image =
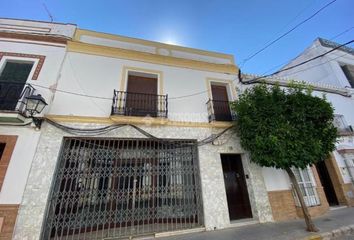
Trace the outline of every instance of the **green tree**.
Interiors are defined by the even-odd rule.
[[[288,174],[298,196],[306,223],[308,231],[317,231],[309,214],[302,194],[294,174],[291,168],[298,168],[302,169],[326,158],[330,152],[334,150],[337,135],[337,131],[333,124],[333,109],[330,103],[324,98],[311,95],[311,89],[305,87],[305,85],[297,85],[293,84],[286,88],[281,88],[278,86],[269,87],[264,84],[260,84],[246,90],[239,99],[231,104],[232,109],[237,113],[237,119],[235,125],[241,140],[242,147],[249,152],[251,161],[263,167],[272,167],[285,170]]]

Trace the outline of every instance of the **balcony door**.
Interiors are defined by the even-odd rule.
[[[158,97],[157,93],[158,83],[157,77],[150,76],[151,74],[145,77],[143,73],[138,75],[128,75],[127,93],[126,98],[126,103],[125,107],[126,115],[141,116],[145,116],[149,115],[156,118],[158,107]]]
[[[211,88],[213,100],[213,108],[216,122],[217,121],[231,121],[232,119],[229,103],[229,100],[226,86],[220,85],[211,85]]]
[[[11,111],[15,110],[17,104],[27,80],[33,66],[33,63],[6,62],[4,67],[0,75],[0,110],[7,110]]]

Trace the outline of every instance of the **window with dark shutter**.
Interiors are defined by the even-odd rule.
[[[7,110],[11,111],[15,110],[17,104],[30,73],[34,63],[22,62],[17,62],[7,61],[0,75],[0,110]]]
[[[352,88],[354,88],[354,65],[342,65],[341,68],[345,75],[348,81]]]
[[[0,81],[2,82],[6,81],[11,82],[26,82],[27,79],[30,73],[33,66],[33,63],[15,62],[6,62],[5,66],[0,76]]]

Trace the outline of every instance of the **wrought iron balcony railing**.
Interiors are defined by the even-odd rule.
[[[5,112],[17,112],[23,115],[25,115],[26,100],[26,97],[31,95],[34,93],[35,89],[29,84],[20,83],[12,82],[0,82],[0,111]]]
[[[343,115],[337,114],[335,114],[334,117],[333,123],[334,125],[337,129],[339,135],[348,135],[353,134],[353,130],[352,126],[348,125]]]
[[[207,106],[209,122],[214,121],[231,121],[236,120],[236,114],[232,110],[230,107],[230,103],[229,101],[225,101],[213,100],[209,99],[208,103],[207,101]]]
[[[112,110],[111,115],[139,116],[162,117],[167,118],[168,112],[168,95],[160,95],[140,93],[134,93],[114,90],[113,102],[112,106]]]

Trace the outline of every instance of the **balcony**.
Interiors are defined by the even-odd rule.
[[[160,117],[167,118],[168,112],[168,95],[160,95],[140,93],[136,93],[120,91],[114,90],[114,94],[111,114],[114,115],[135,116],[139,116],[146,117],[144,116],[156,117]]]
[[[209,101],[205,104],[207,104],[208,116],[209,122],[214,121],[231,121],[236,120],[236,115],[232,110],[230,107],[230,102],[228,101],[210,100],[209,98]]]
[[[339,135],[342,136],[349,135],[353,135],[353,129],[351,125],[348,125],[343,115],[335,114],[334,117],[333,123],[334,125],[337,129]]]
[[[26,103],[26,97],[32,95],[35,90],[30,84],[19,83],[13,82],[0,82],[0,123],[23,123],[26,115],[25,113]]]

